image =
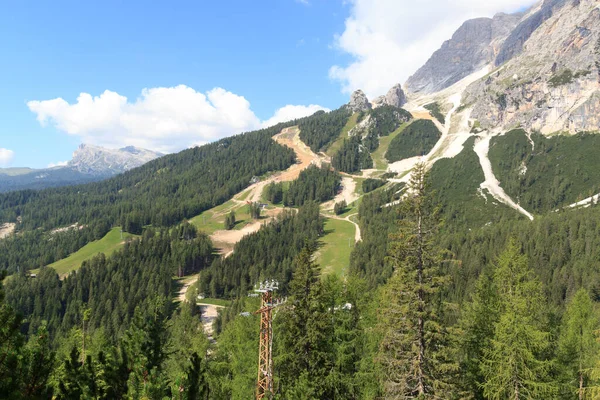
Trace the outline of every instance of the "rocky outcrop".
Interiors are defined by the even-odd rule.
[[[495,60],[498,50],[503,42],[522,18],[523,14],[499,14],[491,18],[480,18],[467,21],[457,30],[451,39],[445,42],[439,50],[434,53],[424,66],[408,79],[405,86],[410,93],[434,93],[450,86]]]
[[[402,88],[401,84],[397,84],[391,88],[386,95],[384,99],[384,104],[400,108],[406,104],[407,100],[406,96]]]
[[[91,175],[106,176],[114,175],[140,166],[163,155],[163,154],[131,146],[114,150],[86,144],[81,144],[73,154],[72,160],[68,162],[68,167],[79,172]]]
[[[346,106],[353,112],[362,112],[367,111],[373,107],[368,100],[367,96],[365,94],[362,90],[358,90],[352,93],[350,101]]]
[[[461,103],[472,107],[471,118],[477,120],[482,128],[504,130],[519,126],[529,130],[537,130],[543,133],[593,131],[600,131],[600,8],[597,0],[581,0],[575,3],[571,1],[565,3],[555,2],[545,4],[553,4],[552,14],[532,32],[523,45],[521,51],[486,77],[468,87]]]

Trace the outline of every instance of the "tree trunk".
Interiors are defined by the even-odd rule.
[[[417,211],[417,226],[418,230],[417,234],[418,244],[418,262],[417,266],[419,290],[418,295],[419,306],[418,307],[419,316],[418,321],[418,335],[419,349],[418,360],[417,383],[417,388],[419,397],[424,396],[426,391],[424,379],[425,371],[425,339],[423,314],[424,294],[422,289],[423,277],[423,245],[422,216],[420,207]]]
[[[583,400],[584,396],[584,391],[583,387],[584,381],[583,374],[581,371],[581,367],[580,365],[579,380],[579,400]]]

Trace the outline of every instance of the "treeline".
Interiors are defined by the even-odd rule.
[[[316,153],[323,150],[339,136],[351,115],[350,110],[346,107],[342,107],[328,113],[320,111],[309,117],[300,120],[298,125],[300,130],[300,139],[312,149]]]
[[[42,267],[62,259],[75,252],[89,242],[101,239],[109,230],[111,226],[106,223],[98,222],[93,229],[84,226],[52,233],[39,230],[28,231],[0,240],[0,269],[8,272],[9,274]]]
[[[341,181],[341,177],[339,173],[331,169],[330,166],[325,164],[320,167],[312,165],[301,172],[299,176],[295,181],[291,182],[287,191],[283,192],[283,204],[288,207],[301,206],[309,202],[315,201],[321,203],[333,199],[339,190]]]
[[[146,398],[151,399],[174,398],[193,400],[208,398],[209,392],[206,355],[209,344],[202,332],[202,325],[194,308],[186,305],[169,317],[165,312],[170,301],[160,297],[148,298],[144,307],[140,306],[135,307],[131,324],[115,342],[108,339],[102,329],[93,329],[85,323],[85,318],[79,328],[73,329],[60,340],[51,340],[45,325],[41,325],[28,340],[18,331],[23,320],[6,304],[0,285],[0,332],[2,339],[0,343],[0,396],[7,399],[99,399]],[[95,313],[86,312],[85,317],[93,318]]]
[[[210,267],[202,271],[198,283],[199,292],[209,297],[221,297],[233,298],[244,296],[254,285],[267,279],[275,279],[279,281],[284,289],[291,278],[293,270],[293,260],[304,245],[316,242],[323,233],[324,222],[319,211],[319,207],[317,203],[308,202],[297,211],[285,211],[274,221],[264,226],[256,233],[245,237],[236,244],[234,253],[228,257],[216,259]]]
[[[357,172],[363,169],[373,168],[373,162],[368,148],[363,145],[360,137],[354,136],[349,139],[345,139],[341,148],[332,158],[331,162],[333,167],[337,170],[348,173],[352,173]]]
[[[21,191],[0,195],[0,221],[16,221],[20,215],[22,222],[16,226],[20,231],[40,228],[47,230],[76,223],[92,226],[100,219],[107,219],[112,226],[131,220],[136,227],[150,224],[157,227],[171,226],[224,202],[249,185],[252,178],[273,171],[285,170],[296,161],[294,151],[273,141],[271,137],[293,122],[262,130],[227,138],[211,144],[190,149],[152,161],[141,167],[105,181],[85,185],[38,191]]]
[[[441,133],[431,120],[416,120],[408,126],[397,136],[391,141],[388,149],[385,155],[386,159],[390,162],[394,162],[413,157],[425,155],[430,152],[441,137]]]
[[[27,322],[22,328],[31,334],[37,331],[44,321],[51,336],[67,333],[82,322],[84,310],[88,308],[91,316],[86,325],[91,329],[102,328],[108,338],[114,341],[127,329],[137,306],[145,306],[148,299],[160,296],[170,299],[172,294],[172,278],[197,272],[209,266],[212,261],[214,251],[209,238],[204,234],[199,234],[192,225],[186,223],[170,231],[147,229],[141,239],[126,243],[122,249],[107,257],[101,254],[83,263],[80,269],[61,280],[52,268],[42,268],[35,278],[30,278],[24,273],[12,276],[6,283],[6,299],[19,314],[27,316]]]

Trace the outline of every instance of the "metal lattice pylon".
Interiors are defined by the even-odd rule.
[[[273,301],[273,291],[278,289],[278,283],[274,281],[267,281],[259,285],[261,286],[254,291],[261,293],[261,308],[256,313],[261,315],[260,326],[259,351],[259,357],[258,374],[256,392],[256,399],[258,400],[270,397],[273,392],[273,365],[272,356],[273,334],[272,324],[273,316],[273,309],[282,303]]]

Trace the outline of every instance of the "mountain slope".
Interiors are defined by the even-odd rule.
[[[471,118],[476,119],[484,129],[508,130],[519,126],[529,131],[537,130],[545,134],[564,132],[598,131],[600,127],[600,10],[598,1],[583,0],[576,2],[559,3],[552,9],[552,13],[525,41],[521,52],[483,79],[469,86],[462,103],[473,107]]]
[[[414,75],[409,78],[405,85],[408,91],[414,93],[433,93],[444,89],[459,81],[488,64],[494,61],[498,48],[522,18],[522,14],[498,14],[492,18],[480,18],[467,21],[458,29],[451,39],[445,42],[439,50],[434,53],[424,66],[419,69]]]
[[[108,149],[97,146],[82,144],[73,154],[73,158],[64,166],[37,170],[29,168],[14,168],[0,169],[0,193],[18,190],[31,189],[37,190],[41,189],[82,184],[102,180],[110,177],[141,166],[150,161],[162,156],[163,154],[131,146],[116,150]]]

